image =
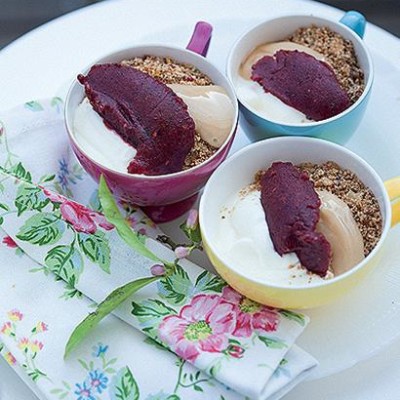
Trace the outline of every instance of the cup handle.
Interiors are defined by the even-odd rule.
[[[385,186],[389,196],[391,202],[392,208],[392,218],[391,225],[392,227],[398,223],[400,223],[400,176],[388,180],[385,182]]]
[[[349,11],[345,13],[345,14],[340,20],[340,22],[348,27],[354,31],[359,37],[363,38],[365,32],[366,22],[366,18],[360,13],[356,11]]]
[[[196,24],[191,38],[186,48],[188,50],[192,51],[201,55],[205,57],[207,54],[212,34],[212,26],[208,23],[204,21],[200,21],[196,23]]]

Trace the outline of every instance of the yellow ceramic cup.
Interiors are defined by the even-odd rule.
[[[323,140],[300,137],[282,137],[258,142],[246,147],[226,160],[212,176],[206,186],[200,202],[200,225],[205,249],[212,263],[220,275],[237,291],[255,301],[275,307],[303,309],[320,306],[331,302],[356,285],[380,261],[381,249],[391,225],[400,221],[400,177],[387,181],[387,189],[379,176],[369,164],[357,155],[343,147]],[[269,166],[275,161],[289,161],[295,164],[305,162],[322,163],[328,161],[334,161],[342,167],[353,171],[373,192],[378,200],[382,215],[383,225],[381,238],[370,254],[361,262],[347,272],[332,279],[304,286],[284,285],[272,284],[242,273],[232,261],[228,262],[222,251],[218,246],[216,238],[219,233],[219,225],[221,210],[231,196],[253,181],[256,172]],[[392,207],[390,199],[393,199],[393,220],[392,217]]]

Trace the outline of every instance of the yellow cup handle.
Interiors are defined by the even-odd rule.
[[[391,225],[392,227],[398,223],[400,223],[400,176],[388,180],[385,182],[385,186],[389,196],[391,202],[392,208],[392,220]]]

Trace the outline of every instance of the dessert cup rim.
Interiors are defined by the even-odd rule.
[[[248,281],[266,287],[283,290],[299,291],[312,290],[332,285],[340,281],[345,280],[368,264],[380,250],[385,240],[391,225],[391,207],[390,200],[381,178],[369,163],[355,153],[342,146],[319,138],[299,137],[277,137],[253,143],[241,149],[224,162],[212,176],[205,186],[203,194],[200,200],[199,211],[199,222],[203,239],[206,243],[208,248],[219,261],[226,268]],[[382,197],[385,210],[380,207],[380,210],[385,222],[382,228],[381,236],[372,251],[360,262],[344,273],[321,282],[314,282],[307,285],[285,284],[270,283],[245,274],[238,270],[230,263],[226,261],[212,241],[208,237],[208,229],[205,222],[205,215],[207,207],[207,202],[211,201],[212,193],[211,188],[217,182],[223,180],[225,171],[234,165],[236,159],[250,153],[256,148],[269,145],[273,142],[288,142],[292,145],[294,144],[289,142],[302,142],[307,143],[311,146],[317,141],[341,151],[354,160],[355,160],[363,166],[378,184]],[[277,159],[276,161],[286,161]],[[251,159],[248,154],[247,158]]]

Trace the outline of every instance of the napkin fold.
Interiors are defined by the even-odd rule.
[[[0,173],[0,210],[0,220],[4,235],[3,241],[17,247],[13,256],[8,255],[5,263],[21,272],[19,285],[25,280],[31,289],[43,286],[46,299],[41,305],[20,296],[12,303],[0,305],[0,312],[6,317],[0,335],[6,356],[9,352],[16,360],[15,364],[27,371],[22,360],[18,360],[14,354],[23,349],[26,355],[41,347],[30,337],[23,343],[10,339],[8,322],[12,325],[12,310],[16,309],[21,315],[34,315],[40,312],[64,333],[53,337],[51,357],[43,353],[42,361],[46,365],[67,365],[71,368],[66,373],[71,376],[75,373],[69,362],[63,364],[62,351],[69,335],[78,322],[87,314],[91,299],[98,304],[115,288],[140,277],[149,276],[154,269],[155,262],[133,251],[121,239],[116,231],[100,213],[95,184],[81,169],[69,147],[62,117],[62,102],[57,98],[39,102],[30,102],[0,117],[1,163],[4,168]],[[121,320],[147,335],[152,343],[161,344],[185,360],[184,367],[193,369],[191,385],[199,398],[219,398],[216,393],[205,395],[204,387],[192,383],[202,376],[202,382],[219,382],[233,390],[220,396],[225,399],[246,396],[256,399],[278,398],[302,379],[317,364],[313,358],[292,345],[308,323],[307,317],[293,312],[265,307],[245,298],[228,286],[219,278],[185,259],[180,259],[174,274],[144,288],[115,310],[116,317],[108,318],[107,342],[112,343],[118,356],[127,351],[118,342],[121,331],[128,332]],[[172,262],[176,261],[175,253],[155,239],[162,232],[138,210],[125,205],[126,216],[147,248],[159,258]],[[131,365],[139,353],[146,360],[143,340],[136,331],[134,341],[130,330],[126,338],[135,342],[136,356],[131,359],[124,354],[126,365]],[[10,274],[8,268],[1,274],[9,293],[17,274]],[[101,371],[108,382],[111,378],[104,368],[96,370],[91,369],[95,382]],[[46,398],[58,398],[59,393],[40,387]],[[158,358],[153,362],[160,366],[157,360],[173,357],[170,352],[162,352],[158,348]],[[104,334],[102,323],[90,337]],[[84,343],[72,356],[78,357],[77,353],[83,351]],[[179,396],[168,388],[170,396]],[[27,268],[28,260],[35,267]],[[67,306],[73,308],[64,315]],[[76,315],[75,320],[64,316]],[[65,282],[54,282],[54,277]],[[192,393],[186,398],[194,398]]]

